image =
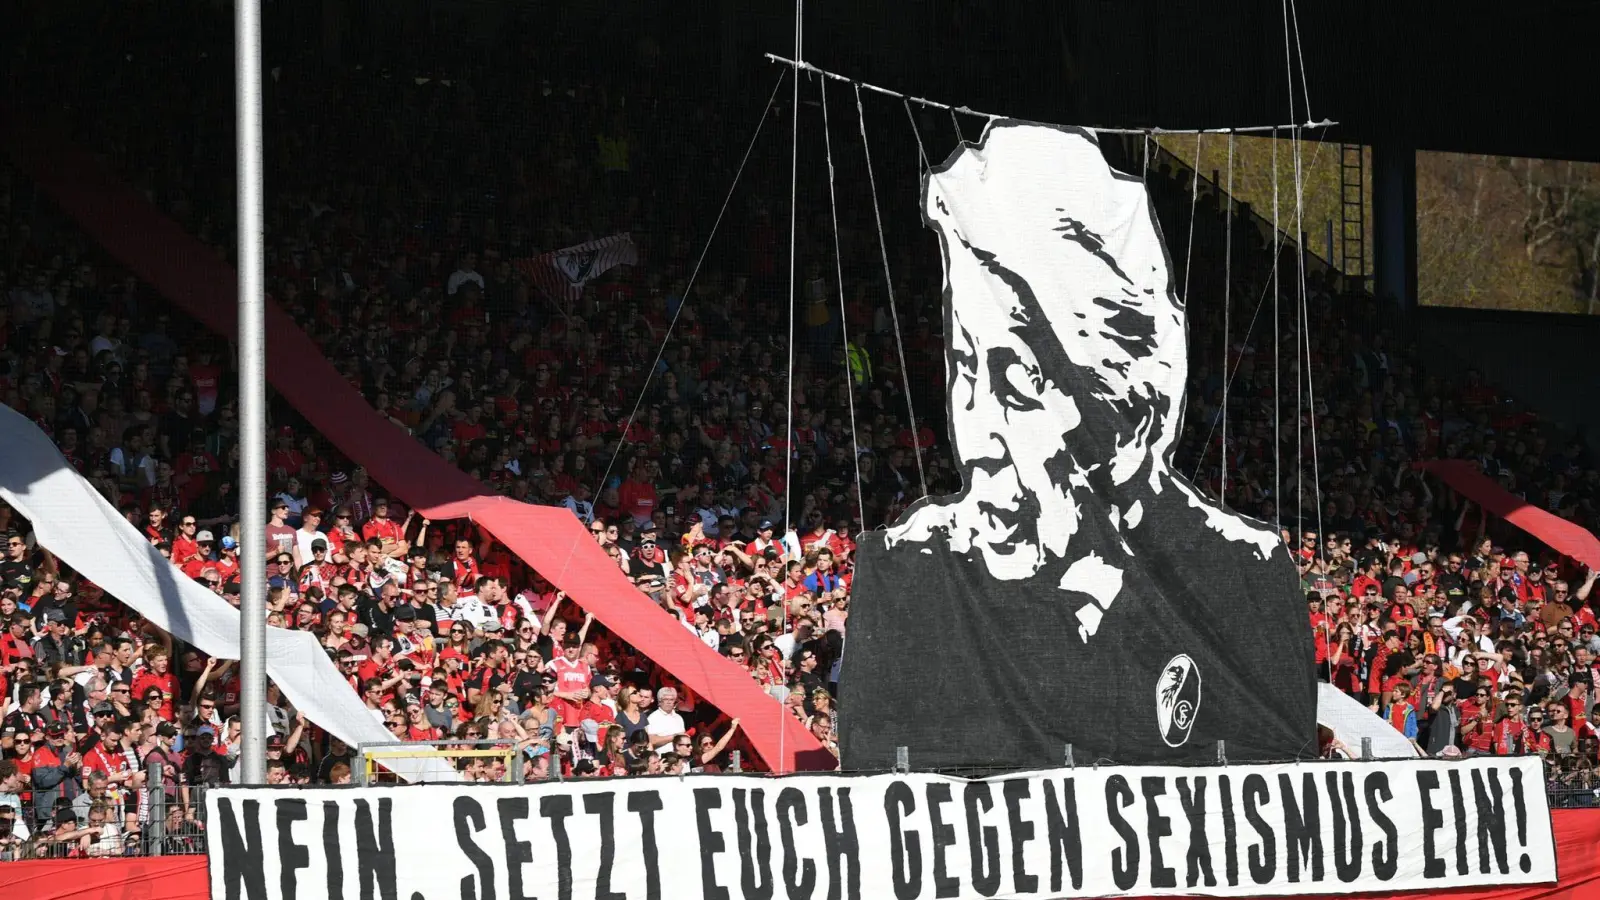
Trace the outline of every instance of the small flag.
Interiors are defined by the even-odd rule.
[[[630,234],[626,232],[533,257],[514,260],[516,268],[553,299],[571,301],[579,298],[585,285],[617,265],[633,265],[638,263],[638,250]]]

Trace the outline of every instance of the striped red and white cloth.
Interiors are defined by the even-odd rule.
[[[514,261],[515,267],[551,298],[570,302],[579,298],[585,285],[617,265],[633,265],[638,263],[638,250],[629,233],[625,232],[574,246]]]

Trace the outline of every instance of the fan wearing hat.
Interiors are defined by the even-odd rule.
[[[192,551],[183,556],[175,542],[172,558],[187,576],[194,579],[201,579],[203,573],[208,569],[215,568],[217,559],[215,538],[212,532],[208,530],[193,531]],[[185,516],[183,522],[192,522],[193,518]]]
[[[215,786],[227,783],[230,763],[226,756],[216,750],[216,728],[212,725],[203,725],[195,734],[190,745],[186,747],[187,753],[183,765],[184,780],[191,785]]]
[[[583,704],[580,711],[581,719],[589,719],[605,725],[616,721],[616,702],[613,698],[616,690],[616,682],[606,675],[596,672],[591,678],[589,686],[589,697]]]
[[[368,541],[376,540],[380,542],[382,555],[402,559],[406,548],[404,537],[405,529],[409,524],[411,516],[409,514],[405,523],[398,523],[389,518],[389,500],[381,496],[374,498],[372,504],[373,510],[372,515],[362,526],[362,537]]]
[[[71,747],[71,731],[64,721],[55,721],[44,727],[44,742],[36,751],[33,758],[32,781],[35,809],[42,818],[48,816],[60,804],[69,805],[83,790],[82,776],[83,757]]]
[[[42,616],[46,631],[32,643],[33,655],[41,667],[46,667],[54,663],[73,664],[80,658],[81,641],[73,635],[67,611],[59,607],[52,606],[43,611]]]
[[[326,539],[320,529],[324,510],[315,506],[307,506],[301,514],[301,526],[294,532],[295,544],[292,550],[292,560],[297,567],[312,564],[312,545],[320,540],[324,546],[324,560],[328,559]]]
[[[770,519],[763,519],[756,525],[756,535],[755,539],[747,543],[745,549],[746,554],[753,557],[765,554],[770,549],[782,553],[783,548],[774,538],[775,523]]]
[[[631,552],[634,563],[629,572],[637,577],[653,570],[657,573],[663,572],[667,557],[665,550],[659,543],[659,529],[654,521],[647,521],[638,528],[637,541]]]
[[[334,588],[333,581],[339,572],[339,566],[332,561],[328,541],[320,535],[310,542],[309,557],[302,565],[298,585],[299,591],[302,595],[312,588],[319,588],[325,596]]]

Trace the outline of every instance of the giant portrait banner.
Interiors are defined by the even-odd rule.
[[[956,495],[922,498],[886,529],[863,535],[857,549],[848,645],[841,673],[841,751],[846,768],[887,767],[901,745],[928,768],[1057,764],[1070,744],[1077,758],[1127,764],[1213,760],[1220,740],[1236,760],[1293,760],[1318,754],[1313,645],[1296,572],[1273,526],[1234,514],[1201,495],[1170,463],[1188,388],[1186,313],[1144,184],[1109,167],[1093,133],[1078,129],[998,119],[924,177],[921,214],[939,239],[944,269],[943,313],[950,440],[963,485]]]
[[[1459,761],[1315,762],[1229,767],[1117,767],[1060,769],[973,780],[930,775],[636,778],[517,786],[430,785],[400,788],[216,789],[207,794],[211,895],[218,900],[293,900],[304,896],[372,900],[733,900],[915,900],[963,897],[1037,898],[1158,895],[1273,895],[1403,891],[1554,882],[1557,876],[1552,827],[1538,758],[1485,758]]]

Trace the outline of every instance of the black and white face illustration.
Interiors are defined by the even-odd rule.
[[[952,551],[973,554],[996,579],[1060,578],[1060,587],[1085,592],[1107,605],[1121,587],[1114,551],[1134,553],[1120,537],[1142,524],[1151,496],[1176,489],[1194,505],[1210,507],[1185,483],[1174,484],[1166,460],[1179,429],[1187,370],[1184,312],[1172,284],[1167,257],[1142,182],[1110,170],[1092,136],[1079,130],[996,121],[979,144],[965,147],[924,182],[923,214],[940,237],[945,273],[951,439],[965,485],[962,493],[918,504],[887,532],[889,544],[925,542],[939,535]],[[1233,539],[1260,543],[1263,560],[1272,548],[1270,533],[1211,506],[1207,525]]]

